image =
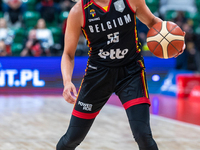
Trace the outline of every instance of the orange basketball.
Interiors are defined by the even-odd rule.
[[[171,58],[175,56],[181,51],[184,44],[184,33],[178,25],[172,22],[168,21],[164,21],[156,24],[148,31],[147,38],[147,46],[148,46],[150,51],[157,57],[166,59]]]

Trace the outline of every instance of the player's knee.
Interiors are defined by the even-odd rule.
[[[67,132],[66,134],[62,136],[62,137],[58,143],[56,147],[56,150],[73,150],[79,145],[82,140],[79,136],[68,135]]]
[[[144,131],[139,130],[135,132],[137,133],[134,134],[134,137],[136,141],[140,147],[147,147],[152,145],[151,141],[152,143],[152,138],[151,134],[148,133]]]
[[[69,127],[67,133],[64,135],[62,137],[58,143],[57,146],[57,150],[73,150],[82,142],[86,135],[89,127],[83,127],[85,128],[77,127]]]
[[[133,133],[135,140],[138,144],[140,148],[145,148],[150,147],[155,144],[155,143],[152,137],[151,131],[149,125],[146,124],[142,122],[138,121],[133,121],[133,123],[131,123],[131,127],[133,131]]]

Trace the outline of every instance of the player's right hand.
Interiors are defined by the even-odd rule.
[[[68,82],[70,83],[65,84],[63,92],[63,96],[65,100],[69,103],[74,104],[76,100],[77,94],[76,88],[75,87],[73,83],[72,82]]]

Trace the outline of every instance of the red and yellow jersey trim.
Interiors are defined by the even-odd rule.
[[[135,13],[135,12],[132,8],[128,0],[126,0],[127,3],[132,12]]]
[[[93,0],[90,1],[94,2],[92,3],[101,9],[102,11],[106,13],[107,12],[111,9],[110,8],[112,0],[110,0],[109,4],[108,5],[107,10],[93,1]]]
[[[142,60],[138,60],[138,64],[139,63],[141,67],[145,69],[145,68],[144,64]]]
[[[136,16],[135,14],[134,17],[135,28],[134,33],[135,31],[135,39],[136,47],[136,51],[137,53],[141,52],[141,50],[138,43],[138,38],[137,29]]]
[[[136,15],[134,15],[134,20],[135,28],[134,33],[135,31],[135,37],[136,47],[136,51],[138,54],[141,50],[138,44],[138,39],[137,30],[136,23],[137,25],[136,20]],[[136,13],[131,6],[128,0],[126,0],[127,3],[129,7],[134,14]]]
[[[87,46],[88,46],[90,50],[89,49],[88,55],[91,56],[91,53],[92,49],[90,45],[91,42],[90,41],[87,34],[86,33],[85,29],[82,28],[83,33],[85,37],[88,42]]]
[[[108,9],[108,6],[106,6],[104,7],[103,8],[107,13]]]
[[[84,10],[86,9],[93,4],[93,1],[89,1],[88,3],[83,6]]]

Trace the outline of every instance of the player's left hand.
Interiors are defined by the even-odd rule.
[[[182,49],[175,57],[174,55],[175,58],[182,54],[184,51],[186,47],[185,42]],[[186,33],[187,32],[184,32],[184,38]]]

